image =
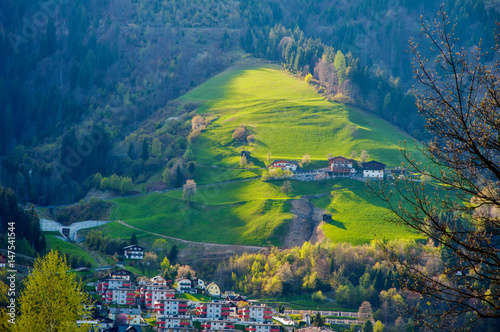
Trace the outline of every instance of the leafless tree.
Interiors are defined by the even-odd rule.
[[[429,24],[421,19],[422,34],[430,44],[430,51],[410,39],[411,50],[415,56],[413,64],[415,77],[419,85],[415,92],[419,112],[427,121],[427,128],[434,138],[429,142],[416,145],[427,161],[421,164],[403,145],[402,149],[409,167],[428,178],[428,182],[398,180],[377,194],[388,202],[395,215],[394,222],[405,225],[427,238],[428,243],[408,247],[402,251],[385,244],[381,245],[400,273],[402,287],[412,293],[413,301],[408,301],[410,312],[417,320],[419,325],[435,331],[457,331],[470,330],[497,324],[500,317],[500,220],[497,212],[500,204],[500,65],[498,61],[492,65],[484,64],[481,43],[472,52],[459,47],[454,31],[456,27],[451,25],[442,7],[435,20]],[[493,51],[500,56],[498,42]],[[427,57],[420,52],[425,49]],[[428,61],[429,56],[436,61]]]

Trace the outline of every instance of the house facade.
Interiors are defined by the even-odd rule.
[[[209,302],[205,303],[200,303],[197,307],[197,313],[198,317],[203,318],[216,319],[214,320],[225,319],[230,315],[230,309],[229,304],[220,302]]]
[[[162,315],[186,315],[188,310],[188,300],[182,299],[168,299],[164,300],[158,300],[154,301],[154,310],[157,314]]]
[[[204,329],[217,331],[230,329],[234,329],[235,327],[234,322],[232,322],[225,320],[207,320],[202,322],[201,327],[202,328]]]
[[[221,292],[219,286],[213,282],[206,286],[205,290],[208,295],[214,297],[219,297],[221,296]]]
[[[177,292],[182,293],[189,293],[192,287],[192,281],[186,278],[179,278],[175,280],[176,287],[175,285]]]
[[[354,167],[355,161],[351,159],[345,158],[341,156],[337,156],[337,157],[330,158],[328,159],[329,163],[329,170],[336,176],[350,176],[355,174],[356,173],[356,169]]]
[[[270,324],[266,324],[260,323],[262,324],[256,324],[248,325],[245,329],[245,331],[252,332],[279,332],[280,330],[279,326],[278,325]]]
[[[383,179],[384,177],[385,169],[386,165],[382,163],[375,161],[370,161],[362,164],[363,168],[363,177],[366,178],[376,178]]]
[[[110,273],[109,275],[111,279],[123,279],[129,281],[130,281],[132,273],[131,272],[124,269],[121,269]]]
[[[115,320],[121,315],[126,315],[127,323],[127,324],[132,325],[137,325],[141,324],[141,310],[139,305],[137,308],[110,308],[109,314],[109,318],[113,320]]]
[[[142,260],[144,257],[144,248],[140,246],[136,245],[131,245],[123,248],[124,253],[124,257],[128,259],[133,259]]]
[[[275,160],[270,164],[269,168],[280,168],[283,170],[288,170],[294,172],[296,171],[298,167],[298,163],[294,161],[280,160]]]
[[[175,297],[175,290],[169,288],[164,286],[155,285],[151,285],[147,285],[141,286],[140,290],[140,294],[141,302],[145,304],[145,306],[149,309],[153,308],[154,304],[154,301],[160,301],[168,299],[171,299]]]
[[[159,329],[169,329],[186,327],[190,327],[191,325],[191,321],[190,316],[186,315],[180,315],[176,316],[170,315],[158,315],[156,321],[157,326],[158,325]]]
[[[270,307],[262,306],[250,305],[239,308],[238,313],[238,317],[243,321],[268,322],[272,322],[272,310]]]

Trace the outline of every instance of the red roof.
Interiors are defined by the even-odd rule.
[[[340,156],[336,156],[338,157],[333,157],[328,159],[330,164],[335,163],[340,163],[347,164],[356,162],[352,159],[350,159]]]

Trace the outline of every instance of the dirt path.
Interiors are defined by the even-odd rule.
[[[320,242],[323,240],[324,236],[323,232],[320,227],[322,224],[322,216],[325,212],[325,210],[314,207],[307,196],[302,196],[301,199],[292,201],[292,208],[290,212],[295,215],[291,223],[289,232],[284,241],[284,248],[291,248],[296,246],[300,246],[307,241],[314,243]]]

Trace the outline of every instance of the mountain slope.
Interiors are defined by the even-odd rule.
[[[326,167],[326,158],[328,154],[349,156],[354,149],[359,155],[363,149],[369,152],[370,157],[392,166],[398,165],[403,159],[398,150],[399,141],[413,139],[394,126],[372,114],[347,105],[329,102],[315,92],[313,87],[272,65],[232,70],[220,74],[183,96],[181,100],[202,102],[197,113],[220,116],[195,142],[192,147],[195,160],[201,164],[238,165],[241,150],[250,150],[256,166],[264,166],[269,151],[273,159],[282,158],[299,160],[307,152],[319,167]],[[242,124],[246,129],[245,135],[255,134],[255,143],[250,144],[244,139],[236,140],[232,138],[233,131]]]

